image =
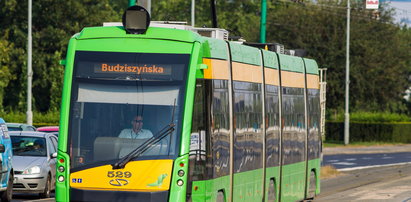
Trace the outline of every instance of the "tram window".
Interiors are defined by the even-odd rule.
[[[234,172],[241,172],[261,168],[262,166],[262,118],[262,107],[261,84],[251,83],[246,82],[234,81],[234,118],[235,122],[234,149]]]
[[[143,141],[140,139],[125,139],[117,137],[123,129],[132,128],[131,120],[138,114],[144,117],[143,124],[143,129],[151,131],[154,136],[159,130],[170,123],[173,109],[173,105],[164,106],[154,105],[133,105],[121,104],[99,103],[78,103],[78,107],[80,113],[74,121],[73,126],[76,131],[77,137],[73,138],[73,146],[74,155],[82,158],[85,163],[103,160],[118,159],[134,149]],[[165,156],[172,155],[176,151],[173,146],[176,142],[175,137],[169,136],[159,142],[153,151],[147,151],[146,155],[161,155]]]
[[[183,111],[187,72],[190,55],[185,54],[126,53],[77,51],[75,57],[71,98],[68,147],[74,161],[70,165],[74,168],[93,163],[117,160],[142,144],[143,137],[137,138],[140,130],[129,138],[119,137],[121,130],[134,128],[132,121],[136,115],[143,115],[142,129],[150,130],[155,138],[163,128],[168,127],[172,121],[175,125],[174,131],[143,154],[140,158],[151,159],[162,158],[166,159],[175,158],[179,149],[181,129],[181,118]]]
[[[284,87],[283,93],[285,93],[282,100],[283,104],[283,108],[282,112],[285,119],[284,123],[283,138],[282,140],[283,144],[283,153],[284,155],[283,160],[285,164],[289,164],[299,162],[303,160],[304,158],[305,126],[305,117],[304,94],[304,89],[299,88]]]
[[[319,90],[317,89],[308,89],[308,101],[309,107],[308,112],[309,116],[308,129],[308,158],[309,160],[317,158],[320,156],[321,144],[320,127],[319,125],[320,121],[320,117],[319,113],[320,109],[319,94]]]
[[[210,129],[211,133],[210,138],[211,145],[210,146],[211,150],[210,153],[212,157],[207,163],[207,167],[210,167],[209,171],[212,175],[213,178],[224,176],[229,174],[229,161],[230,151],[229,128],[230,130],[229,121],[229,106],[228,85],[228,81],[224,80],[212,80],[211,101],[211,120]]]
[[[163,105],[173,105],[176,98],[179,92],[178,86],[152,86],[148,85],[143,87],[135,85],[121,86],[123,85],[110,85],[98,84],[82,83],[79,85],[78,96],[78,102],[86,102],[109,103],[138,104]]]
[[[131,85],[127,86],[117,85],[115,82],[106,84],[96,83],[78,83],[77,102],[73,102],[72,125],[71,132],[72,141],[70,145],[72,148],[73,160],[80,159],[82,160],[71,164],[75,167],[90,163],[107,160],[114,160],[122,157],[144,142],[140,140],[128,140],[119,137],[120,132],[124,129],[132,129],[133,125],[131,122],[137,114],[143,116],[143,130],[150,131],[153,135],[157,135],[160,130],[168,125],[172,120],[179,120],[181,109],[181,86],[165,85],[144,85],[144,87]],[[141,157],[156,156],[176,156],[177,136],[170,135],[145,152]]]
[[[200,139],[205,139],[205,144],[195,144],[201,141],[193,142],[190,154],[190,171],[193,175],[191,180],[202,180],[215,178],[227,175],[229,174],[229,151],[230,147],[229,130],[229,109],[228,86],[228,81],[224,80],[197,80],[193,113],[192,138]],[[194,154],[204,154],[204,151],[198,151],[198,148],[205,149],[206,156]]]
[[[270,167],[279,165],[279,105],[278,90],[278,86],[266,85],[266,142],[266,146],[267,166]]]
[[[206,85],[204,80],[197,80],[196,88],[195,93],[195,97],[193,111],[193,116],[191,137],[190,148],[190,158],[196,161],[205,161],[206,153],[206,129],[208,124],[207,120],[208,120],[206,109],[206,103],[209,103],[205,99],[205,85]],[[200,166],[198,162],[196,165],[193,164],[196,168]]]

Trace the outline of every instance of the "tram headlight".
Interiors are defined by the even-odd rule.
[[[185,173],[183,170],[179,170],[178,172],[178,176],[183,177]]]
[[[124,12],[122,22],[123,26],[127,32],[127,33],[132,34],[144,34],[148,28],[150,23],[150,16],[147,10],[144,8],[140,6],[135,5],[130,7]]]
[[[59,176],[58,179],[59,182],[63,182],[65,178],[63,177],[65,176]]]
[[[58,169],[59,172],[64,172],[64,170],[65,170],[63,166],[59,166]]]
[[[178,186],[182,186],[184,183],[184,181],[180,179],[178,181],[177,179],[177,184]]]

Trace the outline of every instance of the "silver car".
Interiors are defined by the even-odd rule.
[[[55,168],[57,153],[57,137],[53,134],[41,132],[21,131],[17,131],[13,132],[10,132],[13,150],[13,161],[14,175],[13,192],[38,193],[43,198],[50,198],[50,193],[55,187]]]

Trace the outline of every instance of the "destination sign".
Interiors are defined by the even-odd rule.
[[[184,79],[187,72],[190,55],[188,54],[171,54],[149,53],[131,53],[109,52],[100,52],[78,51],[77,50],[75,58],[75,74],[78,78],[101,79],[129,80],[172,81],[178,81]]]
[[[172,70],[170,66],[156,65],[144,64],[146,65],[131,65],[127,64],[111,63],[102,63],[100,64],[94,64],[94,73],[114,73],[118,74],[120,73],[135,74],[139,75],[142,74],[163,75],[170,75]]]

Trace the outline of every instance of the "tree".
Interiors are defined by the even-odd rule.
[[[410,33],[408,29],[399,27],[393,23],[392,11],[385,8],[381,8],[379,20],[373,19],[372,12],[361,9],[360,5],[354,4],[351,17],[350,68],[350,110],[355,111],[379,111],[402,112],[405,107],[402,103],[402,95],[407,87],[408,79],[410,72],[410,54],[411,50],[409,44],[410,37],[400,33]],[[328,1],[318,1],[314,3],[299,4],[290,2],[278,3],[273,3],[269,8],[267,41],[274,41],[284,44],[288,48],[302,48],[308,51],[308,57],[314,58],[318,62],[319,66],[328,68],[327,79],[327,108],[342,111],[345,103],[345,69],[346,5]]]
[[[50,110],[55,110],[59,108],[60,104],[63,75],[64,68],[59,65],[59,61],[65,57],[68,42],[71,36],[80,31],[83,27],[92,26],[98,26],[107,21],[120,21],[121,17],[122,11],[114,11],[110,5],[108,0],[65,1],[61,0],[45,0],[43,1],[33,1],[32,27],[33,37],[33,87],[34,109],[44,112]],[[27,37],[27,1],[7,0],[9,1],[0,1],[0,34],[14,47],[9,51],[8,61],[2,63],[2,65],[7,66],[12,76],[10,81],[5,89],[8,95],[4,100],[3,106],[9,110],[15,110],[24,111],[25,107],[26,81],[26,61],[27,55],[26,51]],[[0,57],[3,59],[3,53]]]
[[[0,56],[1,54],[0,63],[0,105],[1,107],[4,96],[4,88],[8,85],[10,80],[12,77],[11,73],[7,64],[11,63],[10,62],[10,52],[12,48],[13,50],[12,44],[11,44],[4,40],[0,40]],[[0,108],[0,112],[3,111],[3,108]]]
[[[406,107],[401,96],[408,85],[411,68],[411,29],[394,24],[393,19],[393,11],[383,6],[379,11],[378,20],[373,12],[363,9],[363,2],[357,1],[352,3],[350,61],[351,76],[350,93],[350,110],[355,111],[377,111],[406,112]],[[309,57],[315,59],[321,67],[328,67],[327,108],[336,111],[343,111],[345,100],[345,68],[346,2],[324,0],[312,1],[279,1],[269,0],[268,5],[267,28],[267,42],[277,42],[285,45],[287,49],[306,49]],[[86,26],[99,26],[105,21],[121,21],[122,14],[127,5],[127,1],[101,0],[70,1],[56,0],[33,1],[33,89],[35,109],[41,111],[55,110],[59,109],[63,74],[63,67],[59,66],[59,60],[65,57],[67,44],[70,37]],[[27,2],[14,0],[0,1],[0,33],[3,37],[0,41],[0,103],[8,110],[25,110],[27,21]],[[230,36],[241,36],[251,42],[257,42],[259,36],[260,0],[217,0],[217,15],[219,27],[230,31]],[[158,0],[152,3],[152,20],[167,21],[191,21],[191,1],[181,0]],[[211,27],[210,0],[196,0],[196,27]]]
[[[221,1],[217,1],[216,8],[218,23],[219,27],[229,30],[231,36],[241,36],[248,40],[253,41],[258,40],[259,26],[259,8],[260,4],[259,1],[241,0],[234,1],[230,0],[225,0]],[[152,20],[163,21],[180,21],[191,22],[191,1],[173,0],[159,0],[152,4]],[[195,3],[195,19],[196,27],[212,27],[211,9],[209,0],[197,0]]]

